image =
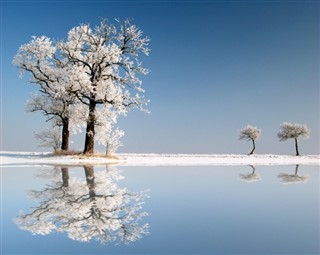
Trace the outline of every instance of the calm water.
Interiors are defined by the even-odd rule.
[[[47,167],[1,168],[2,176],[2,249],[1,254],[194,254],[320,254],[319,241],[319,166],[302,166],[257,166],[255,168],[248,166],[154,167],[83,167],[53,168]]]

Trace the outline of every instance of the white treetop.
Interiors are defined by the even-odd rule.
[[[252,140],[256,140],[260,137],[261,131],[261,129],[259,129],[256,127],[250,126],[252,125],[247,125],[247,126],[240,130],[239,140],[246,140],[248,141]]]
[[[278,132],[278,137],[280,141],[284,141],[288,139],[296,139],[300,137],[307,138],[309,137],[310,133],[310,131],[306,125],[303,125],[296,123],[295,124],[287,122],[285,122],[281,124],[279,134]]]

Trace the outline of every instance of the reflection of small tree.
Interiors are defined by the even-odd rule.
[[[249,166],[251,167],[253,171],[251,173],[243,174],[239,174],[241,179],[242,179],[247,182],[253,182],[261,180],[261,177],[257,174],[255,172],[256,169],[254,169],[256,168],[252,165]]]
[[[41,191],[33,191],[30,193],[31,197],[39,201],[39,205],[31,213],[21,215],[16,221],[20,228],[31,232],[34,234],[48,234],[53,231],[62,232],[66,232],[71,239],[81,241],[89,241],[94,239],[103,243],[114,241],[119,238],[125,243],[129,243],[138,240],[148,233],[148,224],[139,225],[139,221],[147,214],[140,211],[144,200],[146,196],[144,192],[134,193],[130,192],[126,189],[121,189],[114,182],[122,178],[119,174],[117,169],[113,168],[94,174],[94,170],[92,166],[84,166],[86,180],[85,182],[79,179],[75,179],[69,180],[69,172],[62,169],[62,182],[55,182],[47,188]]]
[[[253,148],[249,154],[250,155],[252,155],[254,153],[255,149],[255,140],[256,140],[260,137],[261,129],[259,129],[250,125],[249,125],[240,130],[240,132],[239,139],[241,140],[252,141],[253,147]]]
[[[309,137],[310,133],[310,131],[306,125],[287,123],[289,122],[285,122],[281,124],[279,133],[277,135],[279,139],[279,141],[285,141],[288,139],[294,139],[295,141],[296,156],[299,156],[298,144],[298,140],[300,137],[307,138]]]
[[[299,165],[296,165],[295,169],[295,173],[293,174],[280,173],[278,176],[278,178],[282,179],[280,181],[285,184],[299,183],[303,183],[308,181],[309,177],[308,175],[303,176],[299,175],[298,174]]]

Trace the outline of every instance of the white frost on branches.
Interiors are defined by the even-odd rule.
[[[61,148],[61,135],[60,128],[56,127],[52,127],[54,128],[46,128],[42,131],[38,133],[35,133],[35,138],[39,140],[40,142],[39,146],[42,147],[52,147],[54,150],[55,151]]]
[[[306,125],[303,125],[296,123],[295,124],[287,122],[285,122],[281,124],[279,133],[277,135],[280,141],[284,141],[288,139],[298,139],[299,137],[308,138],[310,134],[310,131]]]
[[[109,105],[105,105],[101,108],[96,109],[95,113],[96,121],[95,140],[100,144],[106,147],[106,155],[112,156],[121,145],[122,147],[122,143],[120,139],[124,136],[124,132],[118,128],[113,128],[117,122],[117,113],[113,111]]]
[[[31,75],[30,82],[38,85],[40,94],[31,98],[28,104],[28,111],[40,111],[57,125],[63,125],[63,130],[72,129],[78,131],[86,124],[86,136],[84,153],[92,153],[95,140],[102,141],[101,137],[95,139],[95,133],[101,134],[101,128],[107,134],[105,139],[110,140],[112,126],[115,122],[114,117],[120,114],[126,115],[133,107],[143,110],[148,101],[143,97],[144,90],[142,86],[141,76],[148,74],[149,70],[143,67],[140,59],[141,55],[148,55],[150,51],[148,47],[150,39],[144,36],[142,30],[128,20],[123,22],[116,20],[116,24],[111,24],[104,18],[97,27],[92,28],[89,24],[83,24],[70,29],[67,39],[56,42],[45,36],[35,37],[28,43],[21,46],[13,62],[20,70],[21,74],[28,71]],[[66,146],[69,132],[63,132],[62,146]],[[115,130],[114,137],[120,136],[121,132]],[[105,114],[106,107],[111,114]],[[120,145],[113,145],[114,149]],[[96,125],[99,131],[95,131]]]
[[[252,141],[253,147],[253,148],[249,154],[250,155],[254,153],[255,149],[255,140],[256,140],[260,137],[261,131],[261,129],[259,129],[256,127],[250,126],[252,125],[247,125],[247,126],[240,130],[239,140],[241,140]]]
[[[310,134],[310,131],[306,125],[287,123],[289,122],[285,122],[281,124],[280,129],[280,130],[277,135],[279,139],[279,141],[285,141],[288,139],[294,139],[295,142],[296,156],[298,156],[300,155],[298,147],[298,140],[300,137],[304,138],[308,138]]]
[[[259,129],[256,127],[250,126],[252,125],[247,125],[247,126],[240,130],[239,140],[246,140],[248,141],[252,140],[256,140],[260,137],[261,131],[261,129]]]
[[[119,147],[123,146],[121,139],[124,135],[125,134],[124,131],[117,128],[114,130],[113,130],[108,134],[107,134],[102,143],[106,148],[106,155],[111,156],[116,152]]]

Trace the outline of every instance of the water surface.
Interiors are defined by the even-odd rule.
[[[45,167],[2,168],[2,254],[319,254],[319,166],[240,166],[158,167],[112,167],[108,166],[56,168]]]

